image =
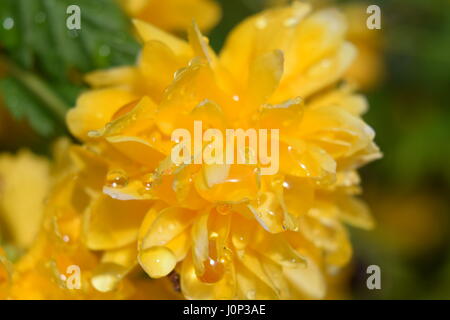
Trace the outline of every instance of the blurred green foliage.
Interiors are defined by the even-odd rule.
[[[8,65],[9,77],[1,82],[0,89],[11,112],[17,119],[27,118],[31,126],[38,134],[49,137],[64,133],[64,112],[74,104],[76,98],[84,87],[82,76],[85,72],[106,67],[133,63],[140,47],[130,33],[130,23],[115,2],[110,0],[0,0],[0,20],[4,25],[0,27],[1,59]],[[81,9],[81,30],[69,30],[66,26],[66,21],[69,16],[66,9],[71,5],[78,5]],[[7,26],[6,21],[13,25]]]
[[[383,14],[383,31],[385,39],[385,49],[384,56],[387,67],[387,77],[381,86],[369,94],[371,106],[367,119],[376,128],[378,141],[385,155],[384,159],[368,169],[372,174],[371,179],[377,179],[380,183],[387,182],[394,188],[402,187],[411,188],[426,183],[438,186],[445,185],[447,189],[450,185],[450,150],[448,146],[450,139],[450,110],[447,102],[450,96],[450,2],[445,0],[434,0],[430,1],[412,0],[406,2],[401,0],[379,1]]]

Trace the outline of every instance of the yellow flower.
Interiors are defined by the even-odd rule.
[[[374,142],[374,132],[360,117],[367,107],[364,97],[354,93],[351,87],[339,84],[355,56],[355,48],[345,40],[346,23],[342,14],[332,8],[311,13],[309,4],[296,3],[288,7],[267,11],[246,20],[232,32],[219,56],[212,51],[195,24],[189,30],[189,42],[178,39],[148,24],[137,21],[136,26],[145,44],[137,66],[94,72],[86,78],[96,89],[82,95],[67,117],[69,128],[83,142],[83,146],[71,146],[69,153],[74,164],[70,177],[55,188],[48,205],[47,234],[53,225],[61,239],[82,243],[83,253],[72,253],[77,259],[99,251],[99,261],[87,263],[84,268],[89,270],[86,286],[108,294],[116,292],[130,281],[139,264],[152,278],[162,278],[175,271],[179,274],[182,293],[186,298],[209,299],[292,299],[325,297],[327,272],[346,264],[352,253],[344,222],[369,229],[374,224],[365,205],[354,196],[360,193],[357,168],[381,156]],[[260,176],[261,164],[208,165],[204,164],[177,165],[171,161],[171,133],[178,128],[192,129],[194,120],[202,120],[205,126],[223,130],[227,128],[263,128],[280,130],[280,169],[277,174]],[[38,253],[41,260],[46,254]]]
[[[199,26],[202,30],[208,30],[216,24],[220,18],[220,7],[216,4],[214,0],[166,0],[162,1],[158,0],[120,0],[122,5],[125,10],[131,17],[143,20],[153,24],[158,27],[171,32],[184,32],[194,18],[198,22]]]
[[[44,199],[48,191],[49,185],[49,163],[45,158],[37,156],[26,150],[22,150],[17,155],[5,154],[0,154],[0,211],[1,231],[5,233],[7,240],[16,246],[26,248],[31,245],[37,235],[40,227],[44,205]]]
[[[344,12],[349,22],[349,28],[348,39],[355,44],[358,50],[358,54],[357,58],[348,71],[346,79],[351,82],[356,83],[361,89],[366,90],[371,89],[380,83],[384,76],[385,70],[382,54],[382,50],[383,44],[381,30],[371,30],[367,28],[366,22],[369,15],[366,13],[367,5],[353,4],[343,6]]]

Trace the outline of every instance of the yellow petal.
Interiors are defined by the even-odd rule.
[[[258,57],[253,61],[250,67],[248,83],[248,95],[250,100],[249,102],[252,107],[248,112],[252,112],[268,99],[277,88],[283,74],[284,57],[282,50],[276,50]]]
[[[164,91],[170,84],[172,82],[174,73],[188,62],[185,60],[176,56],[170,47],[162,42],[153,40],[145,43],[139,59],[139,69],[144,76],[144,79],[146,87],[146,93],[151,92],[151,96],[157,101],[160,101]]]
[[[297,27],[310,10],[310,5],[296,1],[292,5],[263,12],[245,20],[231,32],[226,41],[224,48],[221,53],[220,60],[230,71],[233,75],[236,81],[241,83],[243,87],[247,83],[249,75],[249,66],[254,58],[275,50],[282,50],[285,54],[289,54],[289,50],[296,33]],[[298,56],[295,56],[294,60],[298,61]]]
[[[203,174],[198,175],[195,182],[197,191],[205,199],[212,202],[222,202],[237,203],[252,199],[255,199],[258,189],[257,169],[255,167],[248,165],[230,165],[228,176],[226,172],[227,165],[203,165]]]
[[[275,101],[283,101],[288,99],[293,96],[300,96],[305,99],[320,90],[332,84],[342,78],[342,77],[348,69],[356,56],[356,48],[351,44],[347,42],[344,42],[335,54],[319,61],[312,65],[303,73],[295,73],[294,76],[288,79],[283,79],[282,83],[277,91],[271,99]]]
[[[120,265],[112,263],[102,263],[95,269],[92,276],[91,281],[92,286],[97,290],[101,292],[109,292],[115,290],[120,282],[128,272],[128,269]]]
[[[97,130],[103,128],[111,119],[115,112],[125,105],[137,99],[137,96],[124,89],[108,88],[89,91],[81,95],[77,100],[76,107],[68,111],[66,119],[67,119],[67,124],[72,134],[81,139],[86,141],[88,132],[92,130]]]
[[[373,218],[367,205],[362,201],[356,198],[347,196],[345,197],[340,197],[336,200],[339,207],[339,214],[341,219],[345,222],[357,227],[370,230],[375,227],[375,222]]]
[[[346,111],[336,107],[323,107],[305,113],[300,131],[303,137],[312,141],[325,150],[332,154],[335,159],[342,157],[348,157],[366,147],[374,139],[374,131],[359,118],[352,115]]]
[[[187,28],[193,19],[198,22],[199,26],[204,30],[208,30],[216,24],[220,17],[220,8],[216,2],[211,0],[169,0],[163,1],[141,0],[121,0],[126,11],[133,17],[141,19],[152,23],[160,28],[173,32],[184,32]]]
[[[236,263],[236,271],[237,291],[240,299],[252,300],[256,299],[261,300],[270,300],[277,299],[278,297],[275,291],[263,281],[259,278],[251,271],[246,267],[240,263]]]
[[[86,214],[84,223],[86,232],[86,245],[93,250],[102,250],[115,249],[129,244],[137,240],[139,227],[149,207],[149,203],[145,201],[122,201],[113,199],[106,195],[101,197],[93,203]]]
[[[153,246],[147,249],[140,250],[138,259],[140,264],[149,276],[153,278],[159,278],[163,277],[167,275],[175,268],[176,262],[176,258],[173,252],[169,248],[162,246]]]
[[[0,179],[1,183],[0,194],[0,221],[5,224],[1,228],[11,236],[11,242],[16,245],[24,248],[30,246],[38,233],[42,220],[44,209],[44,201],[50,186],[50,178],[49,165],[48,161],[44,158],[39,157],[26,150],[22,150],[16,155],[0,154]]]
[[[118,67],[105,70],[99,70],[88,73],[85,77],[86,82],[93,88],[118,87],[122,87],[127,89],[131,91],[136,84],[139,80],[139,76],[137,68],[133,67]]]
[[[115,136],[113,137],[108,137],[106,140],[115,148],[123,154],[137,163],[144,165],[150,170],[156,169],[158,165],[164,158],[164,154],[157,150],[156,146],[145,140],[136,137],[128,136]]]
[[[283,236],[283,234],[278,234],[274,235],[270,234],[263,234],[266,232],[259,231],[256,238],[251,244],[253,249],[262,255],[280,265],[290,267],[305,266],[306,261],[304,257],[295,250],[292,247],[287,240]]]
[[[279,291],[271,279],[272,275],[267,273],[264,265],[264,261],[261,260],[258,254],[253,252],[249,250],[237,251],[237,256],[241,263],[242,263],[242,267],[247,269],[246,271],[247,275],[249,271],[258,278],[258,280],[248,275],[245,280],[253,282],[253,283],[245,285],[240,277],[241,277],[238,272],[238,283],[241,290],[247,298],[251,298],[255,299],[262,293],[257,291],[261,291],[260,288],[248,288],[249,285],[260,287],[268,287],[268,288],[264,288],[269,296],[279,298]],[[259,283],[259,280],[263,282],[265,286]],[[270,292],[269,287],[273,292]],[[252,294],[252,290],[254,293]],[[254,295],[254,297],[250,296]]]
[[[179,208],[173,207],[171,208],[167,208],[161,211],[151,225],[145,236],[143,238],[141,247],[144,249],[156,246],[163,246],[172,240],[190,226],[196,216],[194,212]]]
[[[326,284],[324,276],[322,271],[319,265],[311,258],[307,257],[306,266],[288,267],[284,267],[283,270],[285,276],[294,290],[298,291],[303,298],[321,299],[325,297],[326,291]]]
[[[139,34],[144,43],[154,40],[160,41],[170,48],[176,55],[183,56],[192,56],[190,47],[189,47],[188,43],[152,25],[141,20],[133,20],[133,23]]]
[[[308,67],[335,52],[344,40],[345,33],[347,28],[344,15],[336,9],[325,9],[314,13],[305,19],[298,28],[298,32],[292,44],[292,48],[290,53],[297,57],[302,57],[299,59],[297,58],[293,67],[289,72],[302,73]]]
[[[249,205],[250,210],[252,211],[259,223],[263,226],[266,231],[273,233],[278,233],[284,231],[284,219],[282,209],[277,197],[274,192],[261,192],[256,200],[251,202]]]
[[[123,266],[127,268],[133,267],[136,263],[137,250],[137,246],[133,242],[133,244],[114,250],[110,250],[105,252],[102,257],[101,260],[102,263],[112,263]]]

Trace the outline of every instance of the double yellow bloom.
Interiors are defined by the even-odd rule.
[[[246,20],[231,33],[222,52],[217,57],[195,23],[189,30],[187,43],[139,19],[134,23],[144,45],[137,65],[94,72],[86,77],[94,89],[82,95],[67,117],[69,129],[84,144],[65,147],[57,166],[61,168],[46,207],[44,226],[39,240],[17,266],[11,281],[10,297],[27,297],[39,291],[38,298],[157,298],[158,292],[165,297],[179,297],[168,285],[167,274],[186,299],[283,299],[324,298],[327,291],[327,275],[346,264],[351,256],[351,246],[344,223],[371,229],[373,222],[364,203],[355,197],[360,191],[357,168],[381,156],[373,141],[375,132],[360,118],[367,108],[366,98],[353,92],[352,87],[341,82],[356,55],[355,47],[346,40],[346,22],[340,11],[329,9],[312,12],[309,4],[295,3],[290,6],[264,12]],[[206,128],[275,128],[280,130],[280,169],[277,175],[259,176],[258,165],[176,165],[170,161],[171,133],[176,128],[192,129],[194,120],[202,120]],[[59,280],[68,266],[76,264],[82,271],[81,290],[68,290]],[[53,290],[40,291],[45,282],[53,282]],[[153,280],[142,277],[142,269],[148,274]]]

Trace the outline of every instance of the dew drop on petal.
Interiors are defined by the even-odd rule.
[[[139,261],[141,265],[148,275],[152,278],[160,278],[165,276],[172,272],[175,267],[176,263],[176,258],[174,254],[169,248],[161,246],[155,246],[144,250],[140,252],[139,257]]]
[[[219,214],[225,215],[229,214],[231,209],[231,205],[229,204],[221,204],[217,206],[216,209]]]
[[[283,23],[285,27],[293,27],[297,26],[300,21],[301,20],[297,17],[291,17],[284,20],[284,23]]]
[[[147,174],[143,177],[142,182],[143,185],[145,190],[148,191],[150,191],[154,185],[155,178],[154,174],[150,173],[148,174]]]
[[[266,28],[268,24],[268,22],[266,18],[264,17],[262,17],[256,20],[256,27],[261,30]]]
[[[202,282],[209,283],[215,283],[221,280],[223,276],[225,271],[225,267],[223,261],[221,260],[217,260],[210,257],[208,257],[208,258],[204,263],[204,271],[202,275],[198,276],[198,277]]]
[[[126,174],[123,170],[111,170],[107,175],[106,181],[106,185],[109,187],[116,188],[121,188],[125,187],[128,183],[128,178]]]

